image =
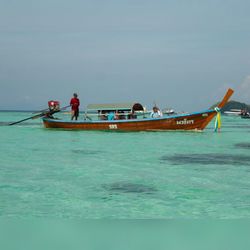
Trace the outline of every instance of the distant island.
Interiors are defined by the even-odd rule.
[[[247,111],[250,111],[250,105],[249,105],[245,103],[240,102],[232,100],[228,102],[221,110],[222,112],[229,111],[232,109],[247,109]],[[218,105],[218,103],[217,103],[210,108],[212,109]]]

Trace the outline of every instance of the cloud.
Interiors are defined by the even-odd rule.
[[[28,102],[32,99],[31,98],[30,96],[24,96],[24,100]]]
[[[248,75],[244,80],[238,87],[236,90],[236,94],[235,96],[241,101],[243,101],[247,103],[248,104],[250,104],[250,75]]]

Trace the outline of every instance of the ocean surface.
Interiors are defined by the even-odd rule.
[[[136,132],[130,133],[106,132],[69,131],[45,129],[40,119],[32,120],[12,126],[6,124],[31,116],[30,112],[0,112],[0,218],[127,218],[131,219],[152,218],[250,218],[250,120],[245,120],[238,117],[222,117],[222,133],[213,133],[214,120],[204,132]]]

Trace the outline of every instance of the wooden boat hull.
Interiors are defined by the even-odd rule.
[[[204,110],[206,111],[195,113],[178,115],[154,119],[150,118],[142,119],[120,120],[106,121],[69,121],[54,119],[47,118],[43,118],[44,127],[49,128],[65,129],[76,130],[84,130],[125,131],[154,131],[177,130],[189,130],[202,131],[209,123],[213,119],[217,113],[215,110]],[[233,93],[233,89],[229,89],[223,99],[218,106],[219,109],[223,107],[229,99]]]
[[[185,115],[174,116],[162,118],[150,119],[138,119],[130,120],[98,121],[67,121],[45,118],[43,120],[45,128],[53,128],[85,130],[105,130],[128,131],[152,131],[175,130],[203,130],[216,114],[216,111],[209,110],[201,113],[196,113]]]

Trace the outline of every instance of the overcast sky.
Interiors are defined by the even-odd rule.
[[[174,0],[67,0],[0,0],[0,109],[41,109],[47,106],[47,101],[51,99],[61,100],[62,106],[67,105],[74,91],[79,94],[82,111],[88,103],[101,103],[138,101],[150,108],[154,101],[161,107],[172,107],[180,111],[198,111],[206,108],[221,98],[228,86],[232,87],[237,91],[233,98],[250,104],[250,0],[244,0]]]

